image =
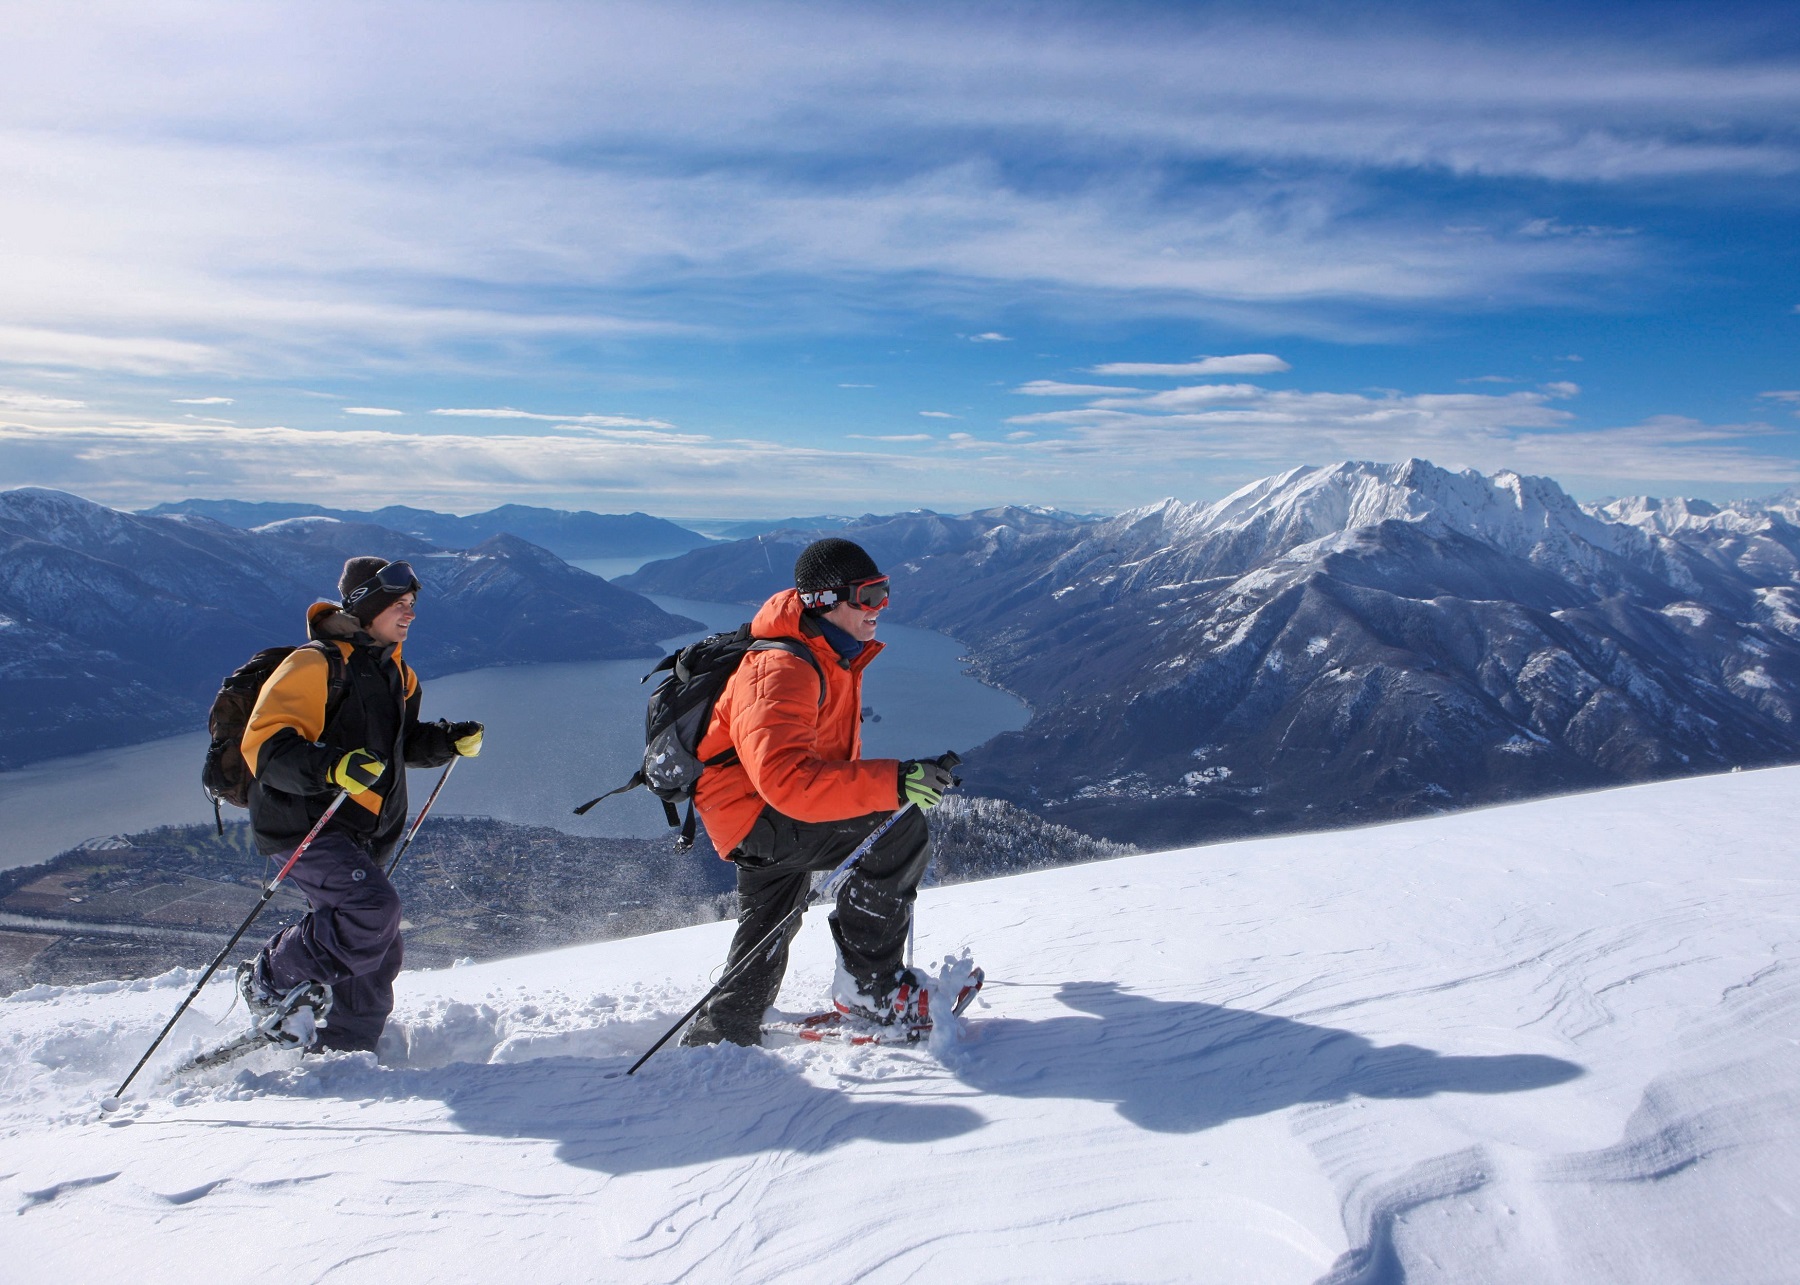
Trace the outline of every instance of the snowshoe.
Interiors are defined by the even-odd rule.
[[[315,1041],[317,1029],[325,1027],[333,999],[331,989],[322,982],[303,982],[283,993],[268,983],[266,956],[259,955],[255,959],[243,961],[238,968],[238,989],[250,1012],[253,1033],[260,1032],[268,1043],[291,1047],[308,1047]]]
[[[240,963],[237,978],[239,992],[251,1012],[251,1028],[227,1043],[198,1054],[177,1069],[181,1072],[218,1067],[256,1050],[269,1047],[305,1050],[312,1047],[331,1007],[333,998],[330,988],[322,982],[304,982],[283,993],[268,986],[261,957]]]
[[[923,978],[910,968],[900,968],[886,984],[859,982],[844,970],[840,962],[834,982],[833,1003],[837,1013],[872,1025],[930,1028],[930,991]],[[871,994],[880,986],[879,995]]]
[[[895,988],[884,1005],[872,1004],[840,968],[832,1008],[803,1018],[765,1023],[762,1029],[766,1033],[791,1036],[807,1042],[840,1041],[853,1044],[915,1043],[931,1036],[931,994],[937,988],[910,969],[901,969]],[[971,966],[954,981],[958,989],[948,1005],[951,1016],[960,1016],[974,1000],[984,981],[983,969]]]

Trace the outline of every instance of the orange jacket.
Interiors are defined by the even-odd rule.
[[[845,662],[803,614],[797,593],[790,589],[773,595],[751,621],[754,637],[803,639],[811,648],[827,681],[821,706],[819,676],[803,658],[777,650],[749,652],[719,696],[697,753],[704,761],[735,747],[738,761],[705,769],[696,786],[694,804],[719,854],[726,857],[745,839],[765,804],[798,821],[817,822],[841,820],[898,808],[898,760],[860,760],[861,671],[881,649],[881,643],[869,642],[853,662]]]

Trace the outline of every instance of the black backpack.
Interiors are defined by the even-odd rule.
[[[278,666],[299,647],[279,646],[260,650],[223,681],[207,715],[211,739],[200,775],[204,791],[213,804],[219,833],[223,834],[221,802],[246,808],[253,775],[241,752],[241,740],[261,689]],[[303,645],[322,652],[330,663],[325,720],[328,726],[348,682],[342,657],[336,646],[316,642]]]
[[[825,675],[808,644],[796,638],[754,639],[749,622],[734,631],[711,635],[664,658],[640,682],[669,670],[648,699],[645,718],[645,751],[641,768],[624,784],[574,809],[575,815],[583,815],[599,801],[644,784],[661,800],[670,826],[681,828],[676,847],[690,848],[696,832],[692,796],[704,768],[737,761],[735,747],[704,761],[698,757],[698,745],[705,735],[716,700],[749,651],[779,650],[803,658],[815,669],[820,679],[819,705],[825,704]],[[676,804],[688,802],[685,823],[679,816]]]

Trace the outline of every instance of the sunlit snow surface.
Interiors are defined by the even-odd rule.
[[[191,983],[186,978],[26,992],[0,1002],[0,1200],[8,1281],[170,1281],[660,1281],[1777,1281],[1800,1275],[1800,1007],[1794,811],[1800,768],[1620,790],[1378,828],[1158,854],[927,892],[918,919],[922,962],[973,949],[990,982],[962,1028],[926,1047],[666,1048],[632,1079],[618,1075],[699,993],[723,953],[727,924],[403,978],[388,1059],[265,1053],[239,1069],[178,1084],[159,1078],[178,1054],[232,1032],[226,986],[212,986],[113,1118],[96,1110]],[[831,967],[824,919],[815,913],[799,942],[782,1005],[797,1013],[823,1001]]]

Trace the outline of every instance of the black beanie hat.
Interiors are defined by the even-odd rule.
[[[805,547],[796,561],[794,573],[796,589],[802,593],[814,593],[878,577],[881,573],[873,560],[861,546],[847,539],[832,537],[817,541]]]
[[[385,567],[389,565],[389,560],[373,556],[358,556],[346,560],[339,582],[340,598],[347,600],[353,591],[373,578]],[[366,627],[391,605],[405,595],[405,591],[395,592],[378,585],[352,606],[346,601],[344,609]]]

